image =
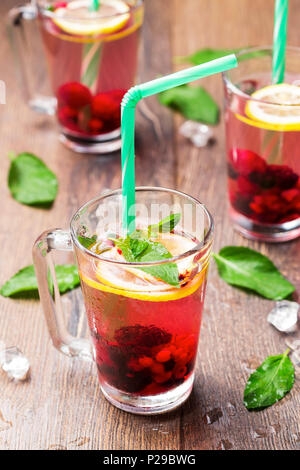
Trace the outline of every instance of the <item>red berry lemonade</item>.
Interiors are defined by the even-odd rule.
[[[238,218],[239,214],[256,224],[265,225],[279,225],[291,222],[298,226],[300,221],[300,107],[300,89],[294,77],[290,77],[290,82],[277,85],[270,85],[266,76],[262,75],[255,78],[241,81],[237,86],[242,93],[236,93],[233,97],[227,89],[226,123],[229,196],[234,220]]]
[[[201,256],[201,261],[194,255],[178,263],[180,286],[174,287],[138,269],[114,266],[101,260],[95,264],[83,263],[79,249],[77,253],[81,270],[80,274],[88,319],[95,347],[96,360],[100,382],[104,390],[107,385],[130,395],[143,396],[157,395],[174,389],[192,377],[195,365],[205,291],[209,250]],[[160,241],[174,256],[194,247],[196,242],[181,235],[171,234],[161,234]],[[121,249],[113,247],[107,253],[107,258],[124,261]]]
[[[59,122],[65,135],[74,138],[90,140],[105,140],[120,128],[120,106],[123,95],[134,84],[137,66],[137,59],[140,30],[143,19],[143,4],[138,1],[134,2],[119,0],[101,0],[99,11],[91,12],[89,8],[91,2],[87,0],[74,0],[67,2],[48,2],[39,18],[47,59],[52,87],[57,100],[57,112]],[[47,7],[49,14],[45,13]]]

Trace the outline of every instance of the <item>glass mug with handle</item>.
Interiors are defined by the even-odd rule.
[[[300,75],[299,71],[300,49],[295,47],[287,47],[284,83],[276,84],[272,83],[272,63],[273,51],[271,47],[260,47],[240,51],[237,55],[239,67],[223,74],[225,95],[225,115],[227,150],[228,187],[231,210],[230,214],[236,229],[246,237],[269,242],[284,242],[300,237],[300,160],[299,155],[300,133]]]
[[[9,28],[21,76],[22,85],[25,91],[30,107],[36,111],[48,114],[56,114],[60,128],[60,140],[72,150],[84,153],[109,153],[120,149],[120,104],[125,92],[134,85],[136,76],[140,31],[143,20],[143,0],[102,0],[98,11],[91,11],[92,0],[78,0],[60,1],[38,0],[29,4],[12,9],[9,13]],[[44,61],[42,57],[46,57],[47,69],[40,66]],[[41,35],[42,45],[36,38]],[[47,88],[50,81],[51,91]]]
[[[53,344],[60,351],[70,356],[79,356],[95,360],[102,392],[111,403],[124,410],[139,414],[153,414],[165,412],[177,407],[187,399],[193,387],[196,358],[213,234],[213,219],[203,204],[188,195],[168,189],[151,187],[136,188],[136,231],[128,239],[122,232],[122,191],[118,190],[102,195],[81,207],[72,218],[69,231],[57,230],[46,231],[37,240],[33,249],[33,257],[38,281],[40,297]],[[52,255],[54,250],[74,250],[77,262],[88,323],[93,345],[85,338],[73,338],[64,325],[62,301],[59,293]],[[49,287],[49,275],[52,279],[53,289]]]

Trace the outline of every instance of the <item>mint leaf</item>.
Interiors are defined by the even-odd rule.
[[[194,53],[190,55],[182,57],[178,57],[175,61],[181,63],[190,63],[194,65],[199,65],[209,61],[223,57],[230,54],[235,54],[239,52],[249,48],[249,46],[246,46],[242,48],[228,49],[219,49],[205,48],[198,50]],[[238,62],[252,58],[270,55],[270,51],[266,49],[260,50],[254,50],[244,54],[238,58]]]
[[[60,293],[62,294],[77,287],[80,283],[80,280],[78,270],[76,265],[57,265],[56,264],[55,269],[57,280],[58,285]]]
[[[130,244],[130,238],[129,236],[125,239],[114,239],[115,246],[121,250],[122,254],[127,262],[135,262],[135,257],[131,249]]]
[[[135,258],[142,254],[148,247],[149,245],[149,241],[144,239],[134,238],[130,237],[129,242],[129,246],[133,255]]]
[[[179,274],[177,265],[174,263],[169,263],[163,265],[140,268],[145,272],[150,274],[156,278],[160,279],[165,282],[169,284],[174,286],[179,287]],[[138,261],[143,262],[159,261],[162,260],[172,258],[172,256],[168,250],[161,243],[157,242],[149,242],[148,248],[139,256],[137,258]]]
[[[201,122],[212,125],[219,123],[219,107],[209,93],[201,86],[195,86],[183,85],[163,92],[158,95],[158,99],[161,104],[181,113],[186,119]]]
[[[58,188],[58,182],[55,175],[44,163],[44,162],[34,155],[29,153],[22,153],[12,160],[9,171],[8,180],[8,186],[13,197],[19,202],[27,205],[50,206],[56,197]]]
[[[295,289],[293,285],[286,279],[282,275],[274,265],[270,259],[256,251],[246,247],[236,246],[229,246],[221,249],[219,254],[212,254],[217,264],[219,275],[229,284],[253,290],[262,296],[269,299],[276,300],[282,300],[289,296]]]
[[[27,297],[26,293],[28,293],[36,296],[38,293],[38,286],[33,264],[20,270],[3,285],[0,290],[0,294],[5,297],[9,297],[17,295],[20,297]],[[56,265],[55,268],[58,285],[61,294],[78,286],[80,282],[77,266],[73,265]]]
[[[84,247],[88,249],[93,245],[96,243],[97,239],[97,235],[93,235],[92,237],[86,237],[82,235],[77,237],[80,244],[84,246]]]
[[[145,262],[159,261],[171,258],[173,257],[168,250],[160,242],[154,242],[144,238],[133,238],[129,236],[125,239],[118,239],[114,240],[115,244],[121,251],[126,261],[131,262]],[[174,262],[162,265],[137,268],[173,286],[179,287],[179,274],[177,266]]]
[[[244,404],[248,410],[253,409],[265,408],[272,405],[283,398],[291,389],[294,383],[294,367],[288,356],[289,349],[284,354],[275,356],[270,356],[257,368],[255,372],[251,374],[247,382],[244,393]]]
[[[154,233],[170,233],[175,227],[179,222],[181,218],[181,214],[179,213],[175,213],[177,214],[172,214],[161,220],[159,223],[150,225],[148,227],[148,232],[149,234]]]
[[[206,62],[217,59],[230,54],[239,52],[242,49],[221,49],[203,48],[190,55],[182,57],[177,58],[176,62],[189,63],[196,65],[199,65]]]

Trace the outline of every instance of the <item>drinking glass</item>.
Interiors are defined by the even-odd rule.
[[[37,240],[33,249],[33,257],[38,281],[40,297],[53,344],[60,351],[70,356],[93,357],[96,363],[101,388],[104,395],[112,404],[126,411],[141,414],[153,414],[165,412],[177,407],[187,399],[193,387],[196,358],[213,234],[213,220],[204,205],[190,196],[170,189],[151,187],[136,188],[136,228],[144,229],[173,213],[181,213],[181,220],[171,233],[161,233],[157,234],[173,256],[162,261],[128,262],[119,257],[119,249],[114,248],[115,257],[111,257],[113,240],[122,235],[122,190],[117,190],[101,196],[89,202],[79,209],[71,220],[69,231],[57,230],[47,230]],[[73,250],[77,261],[86,313],[93,346],[86,340],[72,337],[64,325],[62,302],[56,279],[53,258],[53,250]],[[154,276],[158,269],[174,269],[175,263],[179,273],[179,285],[170,285]],[[82,244],[82,240],[88,240],[92,245]],[[49,286],[49,277],[52,279],[53,290]]]
[[[60,140],[68,147],[76,152],[89,153],[107,153],[119,150],[121,146],[120,133],[120,104],[125,92],[134,85],[137,70],[138,50],[141,26],[143,21],[143,0],[101,0],[99,11],[89,12],[90,0],[71,0],[64,2],[38,0],[24,6],[13,8],[9,13],[9,28],[20,74],[20,80],[30,106],[33,110],[48,114],[56,114],[60,130]],[[47,65],[47,72],[43,66],[44,61]]]
[[[292,95],[285,96],[284,91],[280,94],[278,104],[271,103],[274,88],[267,89],[265,100],[251,95],[264,87],[272,85],[272,47],[262,47],[241,51],[238,55],[239,67],[223,74],[225,93],[225,113],[227,148],[228,180],[228,189],[231,208],[230,212],[235,228],[248,238],[272,242],[288,241],[300,236],[300,160],[299,156],[300,134],[300,91],[295,87],[296,96],[291,99]],[[288,47],[286,53],[286,62],[285,83],[299,87],[300,81],[299,63],[300,59],[300,48]],[[276,119],[279,115],[285,117],[285,124],[280,125]],[[277,85],[277,93],[287,88],[279,88],[285,85]]]

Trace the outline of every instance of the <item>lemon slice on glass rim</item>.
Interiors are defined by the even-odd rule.
[[[246,123],[253,126],[265,129],[277,131],[300,131],[300,87],[293,85],[284,83],[282,84],[270,85],[254,92],[251,96],[254,100],[249,99],[245,108],[245,113],[247,117],[236,114],[237,118]]]
[[[83,272],[81,275],[83,281],[91,287],[95,288],[102,291],[111,293],[140,300],[151,301],[166,301],[175,300],[186,297],[196,291],[202,283],[205,275],[206,267],[185,285],[179,288],[170,285],[137,268],[115,266],[113,263],[108,263],[104,261],[98,261],[95,266],[95,276],[99,282],[89,278]],[[172,235],[169,240],[164,236],[164,244],[169,251],[175,256],[181,252],[190,250],[195,246],[194,242],[178,235]],[[197,265],[193,265],[193,255],[177,263],[179,273],[184,273]],[[123,256],[119,254],[117,248],[112,248],[108,253],[108,257],[117,261],[124,261]],[[180,242],[180,252],[177,248]],[[184,248],[181,244],[184,243]]]
[[[126,23],[130,17],[129,8],[122,0],[102,0],[100,10],[95,12],[88,11],[89,0],[73,0],[65,7],[56,9],[53,19],[54,23],[62,30],[67,33],[85,36],[100,34],[110,34],[120,30]]]

